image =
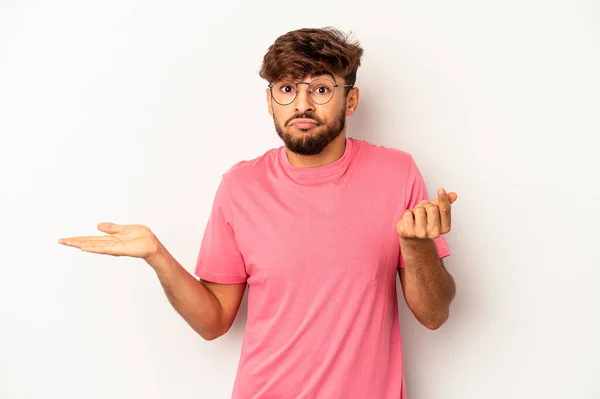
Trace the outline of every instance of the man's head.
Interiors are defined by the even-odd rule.
[[[353,115],[358,103],[359,95],[358,89],[353,87],[363,51],[359,44],[350,42],[345,34],[332,28],[322,29],[302,29],[289,32],[279,37],[268,50],[264,58],[260,76],[269,82],[267,93],[269,112],[273,117],[276,130],[289,150],[302,155],[314,155],[319,153],[345,130],[346,115]]]

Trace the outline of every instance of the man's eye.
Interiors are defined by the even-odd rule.
[[[293,92],[293,87],[289,85],[285,85],[280,88],[282,92],[287,93]]]
[[[325,94],[330,90],[325,86],[320,86],[315,89],[315,91],[319,94]]]

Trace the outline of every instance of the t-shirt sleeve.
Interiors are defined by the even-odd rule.
[[[223,175],[215,195],[210,215],[202,239],[194,273],[203,280],[217,283],[228,284],[242,283],[248,279],[243,258],[237,243],[233,224],[231,200],[228,184],[227,175]]]
[[[405,209],[412,209],[419,203],[424,200],[429,200],[427,188],[422,175],[413,158],[411,157],[410,161],[407,185],[406,194]],[[434,241],[436,245],[439,257],[442,258],[450,255],[451,253],[449,246],[443,234],[436,239]],[[400,251],[399,262],[399,268],[404,268],[404,260]]]

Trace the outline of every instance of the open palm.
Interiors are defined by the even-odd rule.
[[[98,230],[109,234],[102,236],[86,236],[63,238],[59,239],[59,244],[78,248],[86,252],[96,253],[117,256],[125,256],[136,257],[145,259],[155,254],[158,246],[156,237],[148,227],[141,225],[120,225],[112,223],[101,223],[97,225]]]

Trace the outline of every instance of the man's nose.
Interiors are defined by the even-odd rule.
[[[297,96],[294,102],[295,106],[295,111],[298,113],[303,113],[313,111],[315,110],[314,105],[310,97],[309,86],[306,84],[298,84],[298,91]]]

